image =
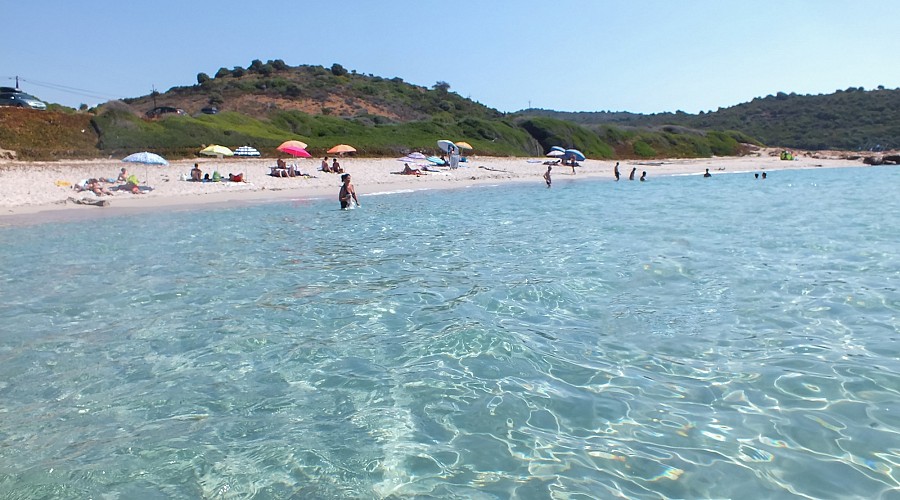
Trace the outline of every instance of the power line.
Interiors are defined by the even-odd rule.
[[[107,100],[118,99],[121,97],[117,96],[113,96],[89,90],[77,88],[59,84],[15,77],[6,77],[6,79],[24,82],[37,86],[77,95],[84,97],[88,97]]]

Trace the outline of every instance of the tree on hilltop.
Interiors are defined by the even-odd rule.
[[[347,74],[348,72],[343,66],[337,63],[334,63],[331,68],[331,71],[333,75],[338,76],[343,76]]]

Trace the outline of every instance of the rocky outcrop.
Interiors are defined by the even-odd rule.
[[[8,150],[0,148],[0,159],[12,160],[16,160],[17,159],[17,155],[16,151]]]
[[[900,154],[891,154],[889,155],[882,155],[870,156],[863,159],[863,163],[874,166],[881,165],[900,165]]]

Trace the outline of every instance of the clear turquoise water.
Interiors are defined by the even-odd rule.
[[[560,175],[551,190],[532,184],[363,197],[363,209],[340,211],[330,199],[0,229],[0,498],[464,498],[900,498],[900,200],[900,168],[776,172],[763,182],[750,174],[657,178],[647,182],[568,182]]]

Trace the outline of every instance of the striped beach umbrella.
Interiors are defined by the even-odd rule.
[[[235,156],[248,157],[260,157],[260,152],[256,149],[252,147],[248,146],[242,146],[235,149],[234,154]]]

